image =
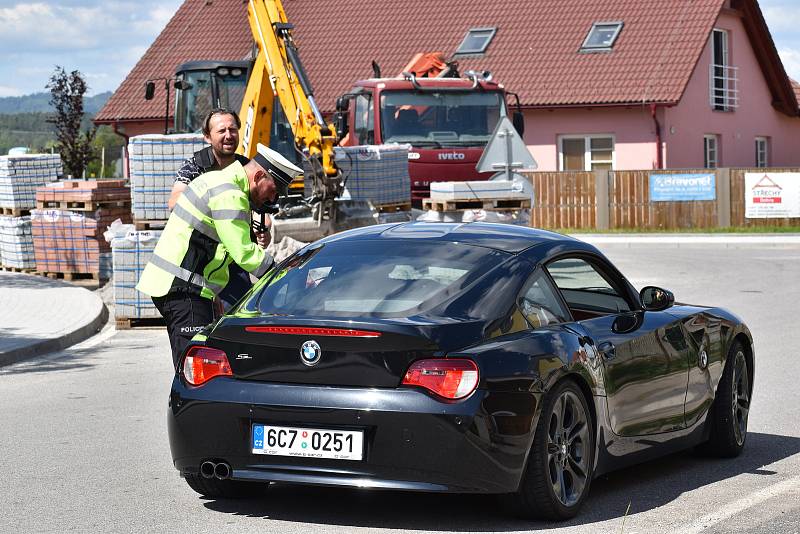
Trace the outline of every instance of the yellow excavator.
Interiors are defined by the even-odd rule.
[[[368,203],[337,201],[343,190],[342,174],[334,163],[334,149],[339,139],[334,125],[325,121],[315,101],[311,83],[304,69],[292,36],[293,25],[288,22],[280,0],[248,0],[248,17],[257,51],[242,103],[240,115],[243,121],[240,150],[244,156],[253,157],[258,142],[269,145],[276,123],[276,116],[284,118],[293,136],[293,146],[304,169],[304,179],[296,180],[289,191],[301,193],[290,196],[290,201],[282,203],[281,214],[291,216],[282,220],[279,216],[275,223],[282,233],[305,241],[350,227],[374,223],[373,213]],[[304,181],[310,185],[310,199],[303,195]]]
[[[511,114],[506,101],[508,95],[515,96],[493,80],[488,72],[466,71],[462,78],[455,63],[437,59],[441,54],[420,54],[409,63],[400,76],[392,78],[381,77],[379,66],[373,61],[374,78],[356,81],[351,90],[337,100],[333,123],[326,122],[314,98],[314,92],[293,39],[293,26],[288,21],[280,0],[248,0],[248,18],[255,46],[253,61],[194,61],[178,66],[175,77],[176,98],[175,132],[198,131],[205,112],[213,107],[241,106],[242,127],[240,153],[252,158],[258,142],[268,145],[304,168],[304,177],[291,185],[289,198],[283,199],[275,224],[282,232],[302,241],[310,241],[337,231],[375,222],[375,211],[368,202],[341,200],[346,180],[335,165],[334,148],[338,142],[345,146],[368,144],[403,143],[413,147],[408,157],[412,204],[429,195],[429,184],[434,181],[459,181],[489,178],[477,172],[476,166],[499,118]],[[400,132],[401,118],[417,116],[416,135]],[[524,127],[518,96],[513,121],[521,135]]]

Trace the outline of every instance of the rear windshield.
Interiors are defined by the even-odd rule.
[[[381,240],[377,241],[340,242],[334,241],[315,249],[302,251],[274,274],[261,291],[256,291],[244,309],[257,310],[265,314],[315,316],[357,317],[370,316],[401,316],[413,314],[438,304],[478,278],[502,260],[503,254],[489,249],[454,243],[429,243]]]

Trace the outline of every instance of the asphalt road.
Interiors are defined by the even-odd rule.
[[[578,519],[559,524],[525,521],[507,517],[497,497],[417,494],[272,485],[261,498],[235,502],[200,498],[188,488],[171,465],[165,423],[170,375],[170,354],[164,330],[107,331],[68,351],[0,370],[0,532],[241,532],[318,533],[412,531],[445,532],[528,532],[589,533],[732,532],[786,534],[800,532],[800,355],[796,339],[800,293],[800,248],[645,245],[630,247],[618,245],[600,246],[637,287],[653,283],[674,291],[678,301],[726,306],[741,315],[754,333],[757,364],[748,440],[744,454],[735,460],[710,460],[683,453],[618,472],[594,481],[589,501]]]

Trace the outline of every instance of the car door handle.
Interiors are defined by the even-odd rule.
[[[601,354],[605,360],[609,360],[613,359],[616,355],[615,348],[614,344],[610,342],[603,342],[598,346],[598,350]]]

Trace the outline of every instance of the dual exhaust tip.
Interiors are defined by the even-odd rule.
[[[200,472],[201,476],[207,479],[215,478],[221,480],[225,480],[231,478],[232,470],[230,466],[227,462],[220,462],[218,463],[210,461],[203,461],[200,466]]]

